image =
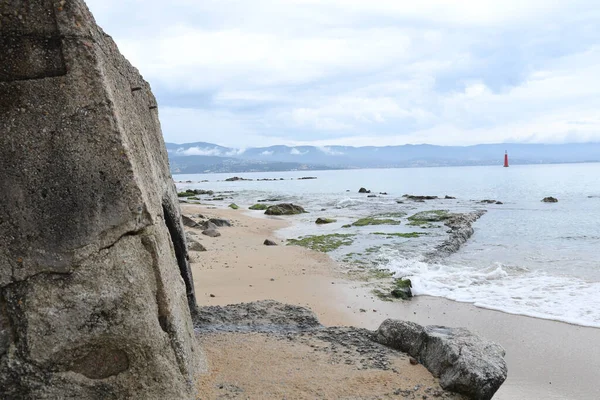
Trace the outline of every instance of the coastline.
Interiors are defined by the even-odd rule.
[[[493,398],[502,400],[534,398],[557,399],[600,399],[600,390],[596,381],[600,367],[600,348],[592,345],[600,340],[600,329],[584,327],[479,308],[467,303],[459,303],[441,298],[418,296],[407,302],[385,302],[372,295],[362,282],[349,280],[329,256],[300,247],[284,245],[274,232],[291,224],[284,218],[266,218],[257,212],[256,217],[245,211],[182,204],[183,213],[187,215],[200,213],[232,220],[235,227],[221,229],[223,236],[218,238],[202,237],[202,242],[209,251],[198,254],[192,264],[199,305],[222,305],[266,299],[270,299],[311,308],[325,326],[337,326],[351,325],[362,328],[375,329],[387,318],[403,319],[426,325],[462,326],[502,345],[507,350],[508,378]],[[265,246],[261,243],[267,238],[275,239],[279,246]]]

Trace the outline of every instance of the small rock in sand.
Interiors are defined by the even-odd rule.
[[[215,229],[207,229],[201,232],[203,234],[210,237],[218,237],[222,234]]]

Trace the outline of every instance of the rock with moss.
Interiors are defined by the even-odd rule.
[[[428,211],[422,211],[408,217],[409,222],[408,225],[414,226],[431,225],[432,222],[439,222],[444,221],[450,217],[450,215],[447,210],[430,210]]]
[[[309,248],[316,251],[325,252],[329,252],[337,249],[342,246],[346,246],[352,244],[354,235],[352,234],[328,234],[326,235],[314,235],[301,237],[297,239],[288,239],[288,245],[296,245]]]
[[[317,224],[328,224],[333,223],[338,221],[336,219],[326,218],[316,218],[318,219],[314,222]]]
[[[342,228],[350,228],[353,226],[350,224],[346,224],[342,225]]]
[[[261,211],[268,210],[266,209],[270,206],[266,204],[255,204],[249,207],[250,210],[263,210]]]
[[[401,222],[397,220],[391,219],[386,219],[371,217],[365,217],[367,218],[362,218],[356,221],[351,225],[354,226],[359,226],[357,227],[372,225],[397,225],[401,224]]]
[[[239,206],[237,204],[233,203],[231,203],[228,207],[235,210],[239,209]]]
[[[398,299],[407,300],[413,297],[412,290],[412,284],[410,279],[396,279],[394,282],[394,286],[390,293],[392,297]]]
[[[307,213],[303,207],[289,203],[280,203],[282,204],[273,205],[268,207],[265,212],[266,215],[294,215],[298,214]]]

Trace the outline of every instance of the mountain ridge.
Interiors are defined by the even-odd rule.
[[[280,145],[239,149],[228,147],[206,142],[181,143],[166,143],[173,173],[237,172],[336,169],[367,168],[421,167],[484,165],[502,165],[505,150],[508,151],[511,164],[534,164],[600,162],[600,143],[534,144],[505,143],[501,144],[482,144],[467,146],[444,146],[425,144],[411,144],[395,146],[292,146]]]

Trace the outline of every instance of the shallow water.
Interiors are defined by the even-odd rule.
[[[253,173],[237,174],[249,179],[270,178],[285,178],[281,181],[251,181],[223,182],[230,174],[174,175],[176,181],[194,181],[190,184],[178,184],[179,189],[192,188],[234,191],[233,198],[215,204],[225,206],[234,200],[240,207],[254,204],[257,200],[273,197],[303,205],[311,213],[291,218],[297,223],[279,233],[288,238],[309,234],[340,233],[356,234],[354,243],[330,253],[339,261],[351,252],[355,252],[400,276],[412,278],[415,293],[444,297],[506,312],[556,320],[600,328],[600,168],[600,164],[564,164],[502,167],[462,167]],[[420,210],[444,209],[453,212],[465,212],[481,208],[489,211],[474,224],[475,234],[459,252],[436,263],[425,262],[423,255],[446,238],[445,227],[426,229],[406,225],[406,218],[401,218],[402,225],[341,228],[359,218],[371,215],[402,211],[410,215]],[[421,203],[401,199],[404,193],[420,195],[456,196],[456,200],[433,200]],[[428,232],[426,236],[409,239],[372,235],[373,232],[414,232]],[[313,222],[318,216],[337,218],[338,223],[317,227]],[[373,199],[357,192],[363,186],[375,193],[388,192]],[[546,196],[558,197],[559,203],[549,204],[539,201]],[[484,199],[502,200],[502,205],[479,203]],[[317,180],[296,180],[304,176],[317,176]]]

